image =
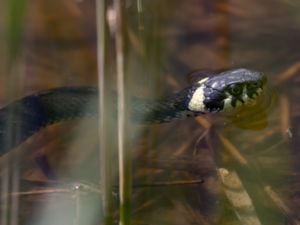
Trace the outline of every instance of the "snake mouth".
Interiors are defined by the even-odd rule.
[[[276,106],[278,100],[277,98],[278,96],[274,92],[270,91],[268,86],[263,89],[258,91],[257,96],[252,99],[246,104],[242,107],[240,107],[226,114],[226,122],[233,123],[237,127],[242,129],[251,130],[260,130],[266,128],[269,123],[268,113]]]
[[[263,87],[257,87],[256,89],[252,88],[250,89],[249,90],[248,85],[244,85],[241,91],[237,94],[233,94],[227,91],[225,92],[226,98],[223,100],[224,104],[224,111],[228,111],[240,108],[242,106],[251,106],[256,105],[258,98],[262,95],[263,91]]]

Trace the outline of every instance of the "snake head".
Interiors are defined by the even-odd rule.
[[[189,95],[191,96],[188,106],[189,110],[196,112],[200,111],[204,113],[208,112],[212,112],[229,111],[233,109],[238,108],[244,105],[249,105],[254,103],[259,95],[262,93],[267,80],[263,74],[259,72],[241,68],[242,69],[237,69],[225,71],[211,77],[204,78],[196,83],[195,85],[199,85],[194,90],[193,94]]]

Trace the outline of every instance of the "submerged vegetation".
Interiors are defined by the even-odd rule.
[[[20,2],[1,3],[8,12],[0,16],[1,33],[9,37],[9,42],[1,42],[8,52],[0,53],[1,63],[0,101],[2,106],[21,96],[41,90],[63,86],[99,86],[103,97],[100,101],[102,115],[99,122],[91,119],[70,121],[45,128],[16,148],[13,153],[0,159],[1,175],[1,224],[119,224],[156,225],[208,224],[229,225],[300,224],[299,173],[300,163],[298,119],[300,115],[299,98],[300,51],[299,4],[296,0],[256,1],[236,0],[230,1],[180,0],[128,0],[102,1],[84,0],[72,1],[66,0],[58,2],[44,0]],[[196,69],[219,70],[244,67],[262,71],[267,75],[269,88],[266,92],[269,98],[253,111],[241,112],[242,120],[214,115],[157,125],[142,125],[132,123],[128,117],[130,96],[140,96],[147,99],[158,99],[187,86],[187,74]],[[112,117],[112,100],[109,94],[111,90],[118,90],[118,121]],[[50,179],[40,171],[46,159],[57,179]]]

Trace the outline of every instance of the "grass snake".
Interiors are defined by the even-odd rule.
[[[241,68],[229,70],[220,73],[210,74],[205,77],[198,71],[190,74],[193,79],[193,83],[188,87],[179,92],[159,101],[149,101],[135,97],[133,99],[133,106],[132,119],[145,123],[158,123],[169,122],[175,119],[181,119],[208,113],[215,113],[225,111],[229,112],[237,108],[253,103],[262,92],[266,82],[266,78],[262,73],[255,71]],[[0,155],[6,154],[9,150],[18,145],[37,132],[42,128],[55,123],[76,118],[91,116],[97,117],[98,113],[98,92],[97,88],[91,87],[61,87],[33,94],[12,102],[4,107],[0,111]],[[9,134],[13,134],[13,137],[9,138]]]

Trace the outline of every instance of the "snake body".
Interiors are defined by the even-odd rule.
[[[262,91],[266,80],[265,76],[262,73],[245,69],[236,69],[227,71],[197,80],[192,85],[173,95],[163,100],[157,101],[149,101],[135,97],[132,101],[133,106],[132,119],[140,122],[149,123],[158,123],[169,122],[175,119],[181,119],[207,113],[213,113],[231,110],[253,102]],[[24,97],[9,104],[0,110],[0,155],[5,154],[11,149],[24,141],[42,128],[55,123],[67,120],[91,116],[98,117],[98,92],[97,88],[89,87],[62,87],[44,91]]]

